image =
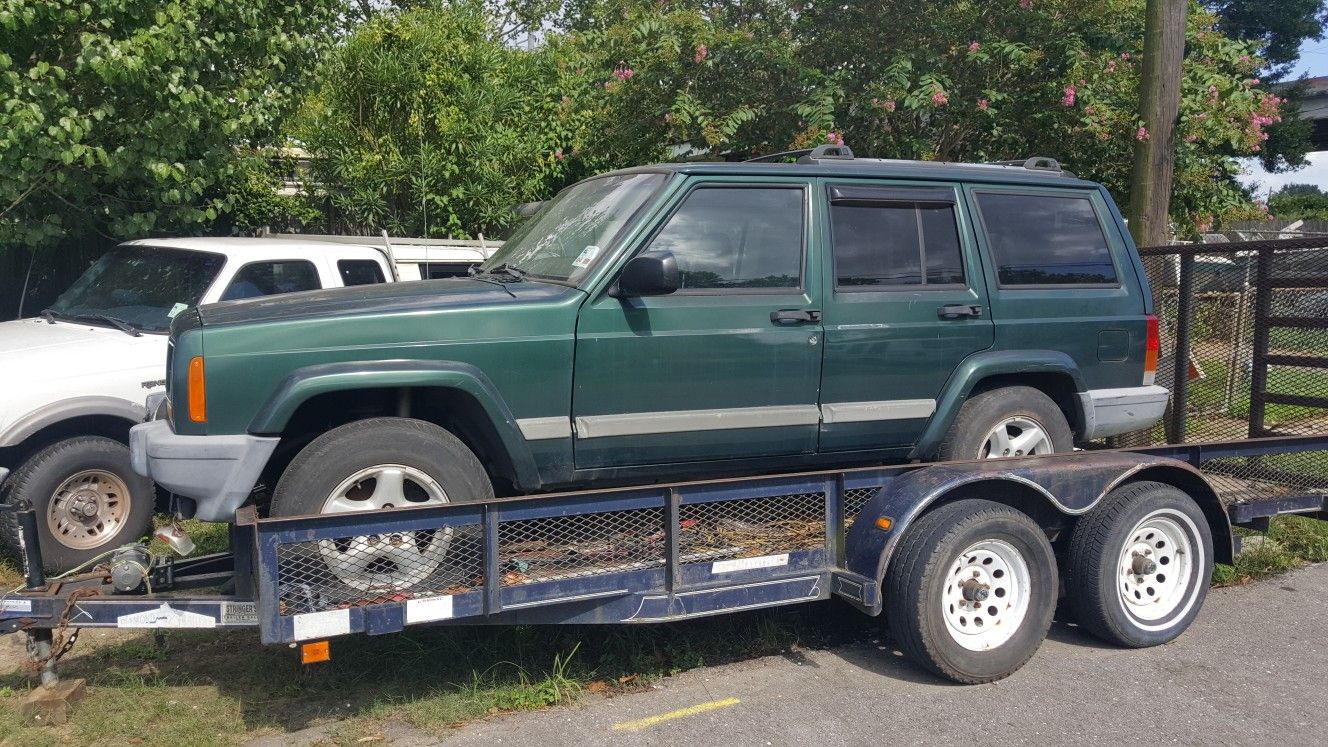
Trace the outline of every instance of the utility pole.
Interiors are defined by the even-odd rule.
[[[1130,183],[1130,198],[1127,215],[1131,232],[1137,243],[1146,246],[1166,243],[1169,237],[1168,208],[1173,184],[1174,164],[1175,124],[1178,116],[1188,0],[1147,0],[1145,38],[1140,74],[1139,117],[1144,126],[1135,134],[1133,167]]]
[[[1168,211],[1173,184],[1174,168],[1175,125],[1178,118],[1187,15],[1189,0],[1147,0],[1144,44],[1140,73],[1139,118],[1143,126],[1133,134],[1135,138],[1129,202],[1126,215],[1131,233],[1139,246],[1164,245],[1170,238]],[[1163,307],[1162,280],[1165,273],[1165,264],[1162,258],[1146,258],[1144,264],[1151,283],[1155,313],[1161,316]],[[1121,445],[1146,445],[1152,441],[1150,430],[1122,435]],[[1173,360],[1173,366],[1188,366],[1188,361]],[[1167,441],[1173,441],[1176,434],[1167,433]]]

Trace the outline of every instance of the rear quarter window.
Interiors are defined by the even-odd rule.
[[[1080,285],[1119,285],[1119,280],[1111,250],[1090,196],[1029,194],[994,192],[976,192],[976,198],[988,246],[995,264],[998,280],[1001,286]]]

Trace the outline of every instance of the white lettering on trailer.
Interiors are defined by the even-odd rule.
[[[716,574],[788,565],[789,559],[789,554],[785,554],[753,557],[721,561],[717,561],[712,564],[712,574]]]
[[[0,611],[7,612],[32,612],[32,604],[31,600],[17,599],[4,599],[0,601]]]
[[[162,604],[159,608],[118,616],[116,626],[122,628],[216,628],[216,619],[211,616],[174,608],[167,604]]]
[[[405,620],[406,624],[420,623],[448,619],[454,617],[453,606],[453,597],[448,595],[416,599],[407,599],[405,609]]]
[[[351,626],[349,609],[339,609],[321,612],[297,614],[293,618],[293,636],[296,641],[303,640],[319,639],[349,634]]]

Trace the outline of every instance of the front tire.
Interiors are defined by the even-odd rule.
[[[934,509],[908,527],[886,573],[886,600],[892,606],[889,622],[894,639],[908,658],[939,675],[960,683],[975,684],[999,680],[1018,670],[1033,656],[1050,628],[1057,598],[1057,573],[1055,555],[1042,530],[1027,515],[1000,504],[983,500],[963,500]]]
[[[8,482],[7,501],[27,500],[36,511],[39,542],[45,570],[52,572],[67,571],[123,544],[135,542],[149,533],[155,506],[155,492],[151,481],[134,473],[131,467],[128,446],[118,441],[102,436],[81,436],[57,442],[38,451],[22,464]],[[7,512],[6,542],[17,545],[17,527]]]
[[[494,496],[492,485],[479,460],[456,436],[429,422],[400,418],[376,418],[343,425],[315,439],[298,454],[280,478],[271,503],[271,515],[278,516],[355,512],[484,500]],[[319,542],[315,557],[339,583],[357,595],[408,590],[426,581],[442,566],[453,539],[451,529],[396,532],[389,535],[363,535]]]
[[[1202,510],[1187,494],[1172,486],[1155,482],[1138,482],[1112,490],[1101,504],[1077,521],[1070,544],[1067,594],[1078,623],[1100,639],[1125,647],[1145,647],[1163,644],[1181,635],[1195,619],[1205,599],[1214,563],[1212,534]]]

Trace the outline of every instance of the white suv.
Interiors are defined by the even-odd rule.
[[[285,239],[185,238],[141,240],[121,244],[101,257],[39,317],[0,323],[0,501],[27,500],[37,509],[43,556],[51,568],[68,569],[149,531],[157,500],[152,483],[131,471],[127,443],[129,427],[144,420],[146,395],[164,389],[168,328],[175,315],[196,305],[292,292],[392,281],[396,275],[385,251],[369,245]],[[11,542],[13,531],[0,532]]]

